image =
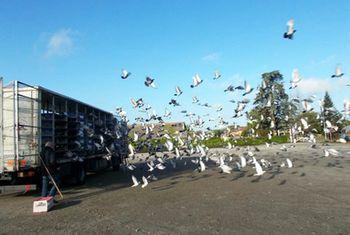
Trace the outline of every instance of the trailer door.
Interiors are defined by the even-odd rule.
[[[31,86],[21,82],[17,82],[16,87],[16,117],[16,127],[17,137],[16,135],[17,143],[16,148],[17,162],[18,166],[17,170],[25,170],[31,168],[35,168],[38,164],[38,156],[40,152],[41,140],[41,131],[40,124],[41,108],[40,97],[38,88]]]

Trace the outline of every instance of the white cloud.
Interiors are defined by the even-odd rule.
[[[202,60],[207,62],[216,61],[220,58],[220,54],[216,52],[212,53],[206,55],[201,58]]]
[[[326,79],[312,78],[302,79],[298,85],[297,89],[303,93],[308,93],[306,94],[314,93],[318,93],[328,91],[337,91],[348,88],[345,85],[350,84],[350,80],[346,77],[342,77],[344,78],[336,79]]]
[[[61,29],[50,36],[46,46],[46,51],[45,55],[48,57],[57,56],[64,56],[70,54],[74,48],[73,32],[69,29]]]

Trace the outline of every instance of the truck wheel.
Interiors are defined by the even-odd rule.
[[[120,167],[121,161],[119,156],[113,156],[112,161],[112,167],[113,171],[119,171],[120,169]]]
[[[77,167],[76,176],[76,184],[79,185],[83,185],[85,183],[86,175],[86,171],[84,167],[85,166],[79,166]]]

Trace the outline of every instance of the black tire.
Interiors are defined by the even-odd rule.
[[[9,182],[10,185],[14,185],[18,184],[18,180],[16,175],[15,174],[14,172],[11,176],[11,180]]]
[[[112,160],[112,167],[113,171],[118,171],[120,170],[121,158],[118,156],[113,156],[111,160]]]
[[[81,185],[85,184],[86,176],[86,171],[84,165],[79,165],[78,167],[77,165],[76,172],[75,180],[77,185]]]

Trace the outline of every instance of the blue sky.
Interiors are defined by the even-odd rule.
[[[245,79],[255,88],[260,82],[260,74],[278,69],[285,77],[286,82],[290,81],[293,68],[298,68],[303,80],[302,87],[292,92],[304,96],[315,94],[320,98],[325,89],[329,90],[338,108],[341,109],[343,100],[350,99],[349,75],[339,80],[329,79],[337,64],[341,64],[345,74],[350,74],[350,1],[174,1],[136,1],[38,1],[0,1],[0,76],[4,77],[6,82],[18,80],[35,85],[40,85],[73,97],[110,111],[120,106],[127,110],[130,120],[137,115],[130,105],[130,98],[142,98],[153,106],[157,113],[163,113],[164,109],[174,93],[174,89],[177,84],[183,89],[184,93],[178,100],[182,107],[172,109],[174,114],[173,121],[185,120],[178,112],[185,109],[202,114],[207,113],[217,116],[212,110],[198,107],[191,103],[192,96],[196,94],[201,101],[225,106],[221,116],[228,118],[233,115],[234,106],[227,101],[232,98],[239,99],[240,95],[226,95],[223,91],[228,84],[241,85]],[[286,23],[290,18],[294,18],[297,31],[293,41],[281,38],[286,28]],[[200,87],[193,89],[189,88],[194,73],[199,73],[204,81]],[[143,84],[146,74],[155,78],[158,89],[146,88]],[[121,68],[125,68],[132,72],[130,79],[124,80],[120,79]],[[216,69],[221,71],[223,77],[216,81],[211,80]],[[238,123],[245,123],[242,118]],[[254,99],[254,93],[249,98]]]

